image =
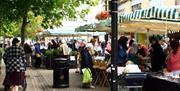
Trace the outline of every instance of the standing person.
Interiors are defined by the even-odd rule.
[[[106,55],[105,54],[105,50],[106,44],[104,40],[101,44],[102,52],[102,56]]]
[[[21,41],[16,38],[15,37],[12,41],[12,46],[11,46],[5,50],[5,54],[3,56],[4,62],[6,66],[6,74],[3,84],[5,86],[5,91],[7,91],[7,88],[6,87],[10,87],[11,91],[18,91],[18,87],[21,85],[23,85],[23,83],[25,80],[25,73],[26,69],[25,64],[26,66],[26,61],[24,49],[20,46],[20,42]]]
[[[50,48],[51,49],[57,49],[58,47],[57,42],[56,44],[55,40],[51,40],[52,44]]]
[[[138,44],[138,50],[136,54],[139,56],[144,57],[148,56],[147,55],[147,50],[148,50],[144,45],[140,44]]]
[[[179,42],[174,40],[170,42],[170,46],[171,50],[167,59],[167,70],[173,74],[174,75],[180,75],[180,49]]]
[[[62,42],[59,47],[60,52],[62,56],[67,57],[69,56],[71,50],[70,49],[65,41],[60,41]]]
[[[127,44],[128,38],[124,36],[123,37],[122,35],[118,41],[118,56],[116,64],[119,66],[125,66],[125,64],[127,61],[127,55],[126,50],[128,49]]]
[[[152,71],[157,72],[162,70],[164,65],[165,60],[165,56],[162,48],[157,39],[155,35],[154,35],[149,38],[151,45],[151,47],[149,51],[150,51],[151,64],[152,70]]]
[[[31,60],[32,50],[29,44],[27,43],[24,44],[24,49],[26,56],[27,66],[30,67],[32,66],[31,63],[32,65]]]
[[[40,47],[40,43],[37,42],[35,45],[35,68],[40,68],[41,62],[42,52],[41,54]]]
[[[81,51],[81,55],[82,59],[81,64],[81,69],[85,68],[89,68],[92,74],[93,77],[94,75],[93,64],[92,60],[93,62],[92,55],[89,53],[91,53],[92,45],[90,44],[86,44],[86,47],[82,50]],[[83,87],[88,88],[96,88],[90,83],[83,83]]]

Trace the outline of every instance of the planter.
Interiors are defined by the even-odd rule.
[[[45,56],[45,65],[46,69],[52,69],[52,57],[50,56]]]

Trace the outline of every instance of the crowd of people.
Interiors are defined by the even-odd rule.
[[[149,42],[148,46],[143,45],[141,44],[137,44],[134,40],[130,40],[124,36],[120,37],[120,38],[118,41],[119,44],[118,45],[119,51],[117,61],[117,65],[121,66],[125,66],[125,63],[130,60],[131,61],[135,64],[139,65],[142,71],[145,71],[144,67],[148,68],[148,71],[157,72],[164,72],[162,71],[170,72],[173,74],[179,74],[179,70],[180,65],[179,64],[180,60],[179,59],[180,55],[179,50],[180,52],[179,45],[179,40],[174,39],[169,41],[164,40],[164,39],[154,35],[153,35],[149,37]],[[145,63],[148,63],[149,61],[150,65],[146,65]],[[129,44],[127,44],[128,42],[129,41]]]
[[[77,55],[76,58],[78,67],[76,73],[81,72],[81,70],[79,69],[88,68],[91,70],[92,76],[93,78],[94,74],[93,63],[95,57],[100,56],[105,56],[105,59],[111,55],[111,46],[110,41],[104,42],[98,40],[98,38],[92,38],[89,42],[85,43],[84,41],[80,41],[74,40],[70,43],[60,40],[53,40],[45,45],[45,43],[43,42],[37,42],[33,45],[26,43],[22,46],[20,46],[20,41],[16,38],[14,38],[12,42],[12,46],[8,46],[5,50],[5,54],[3,56],[4,61],[6,65],[6,76],[3,85],[10,87],[15,90],[12,91],[17,91],[17,86],[22,84],[24,78],[26,67],[30,67],[35,66],[33,67],[39,68],[41,67],[42,59],[43,56],[46,50],[51,49],[55,49],[59,50],[62,54],[63,55],[70,55],[71,50],[72,51],[77,51]],[[118,46],[117,61],[116,59],[117,66],[125,66],[127,62],[131,61],[133,63],[138,65],[142,71],[145,71],[149,67],[149,71],[158,72],[163,71],[170,72],[174,75],[180,74],[180,53],[179,40],[175,40],[167,41],[163,40],[163,38],[158,38],[157,36],[153,35],[149,38],[149,42],[148,46],[138,43],[134,40],[133,39],[129,39],[125,36],[121,36],[118,41]],[[30,60],[34,58],[35,59],[34,63],[32,60]],[[94,88],[91,84],[89,87]],[[147,65],[148,61],[151,65]],[[32,56],[34,53],[34,57]]]

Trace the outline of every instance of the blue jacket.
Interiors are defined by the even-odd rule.
[[[117,65],[121,64],[125,64],[127,61],[127,54],[125,48],[123,48],[120,44],[119,46],[118,50],[119,48],[118,53],[118,57],[116,63]]]

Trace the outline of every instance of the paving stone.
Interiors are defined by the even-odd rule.
[[[25,91],[110,91],[110,87],[102,87],[96,86],[96,88],[94,89],[86,89],[82,88],[81,82],[82,76],[82,75],[75,73],[75,69],[70,69],[69,72],[69,88],[60,88],[56,89],[52,88],[53,82],[53,70],[41,69],[28,68],[26,72],[27,88],[27,90]],[[3,87],[2,84],[5,74],[5,68],[3,64],[2,63],[1,71],[2,73],[0,77],[0,91],[3,91]]]

